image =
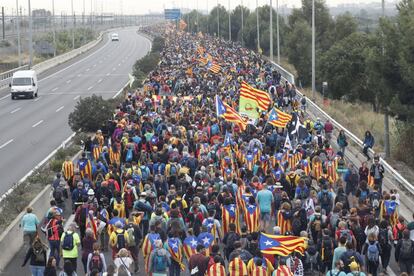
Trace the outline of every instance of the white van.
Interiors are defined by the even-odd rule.
[[[28,97],[33,99],[33,98],[38,96],[38,84],[36,72],[33,70],[22,70],[16,72],[13,74],[11,83],[9,85],[11,88],[11,98],[12,100],[20,96]]]

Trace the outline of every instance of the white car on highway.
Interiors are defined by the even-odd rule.
[[[111,41],[119,41],[119,35],[117,33],[113,33],[111,36]]]
[[[18,97],[21,96],[32,98],[37,97],[38,93],[38,85],[36,72],[32,70],[21,70],[14,73],[12,77],[11,83],[9,85],[11,89],[11,99],[13,100]]]

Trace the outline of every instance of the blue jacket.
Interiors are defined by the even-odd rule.
[[[365,146],[370,147],[368,148],[372,148],[374,146],[375,140],[373,136],[372,135],[370,136],[365,136],[364,141]]]

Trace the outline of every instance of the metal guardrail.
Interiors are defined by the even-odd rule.
[[[348,137],[350,137],[353,142],[362,148],[363,148],[363,141],[335,120],[315,103],[307,97],[307,103],[319,112],[325,117],[331,121],[334,126],[341,129],[345,132]],[[386,172],[388,172],[392,177],[412,194],[414,195],[414,185],[408,181],[398,172],[389,164],[382,158],[380,156],[380,162],[384,167]],[[284,68],[274,62],[272,64],[281,71],[282,78],[286,80],[291,83],[294,83],[294,76]],[[369,152],[373,155],[377,153],[373,150],[369,148]],[[303,98],[303,93],[296,89],[297,93]],[[293,82],[289,81],[293,79]]]
[[[9,85],[10,79],[12,77],[13,73],[20,70],[24,70],[28,68],[28,65],[24,65],[19,67],[18,67],[0,74],[0,88],[4,87]]]

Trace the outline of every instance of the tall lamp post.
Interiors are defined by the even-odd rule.
[[[270,0],[270,26],[269,39],[270,43],[269,47],[270,53],[270,60],[273,61],[273,16],[272,12],[273,12],[272,0]]]
[[[260,54],[260,38],[259,21],[259,15],[258,4],[258,0],[256,0],[256,12],[257,34],[257,50]]]
[[[315,83],[315,0],[312,0],[312,93],[313,101],[315,98],[315,92],[316,88]]]
[[[28,65],[29,69],[32,68],[33,62],[33,22],[31,8],[31,2],[32,1],[28,0],[28,7],[29,25],[29,63]]]

